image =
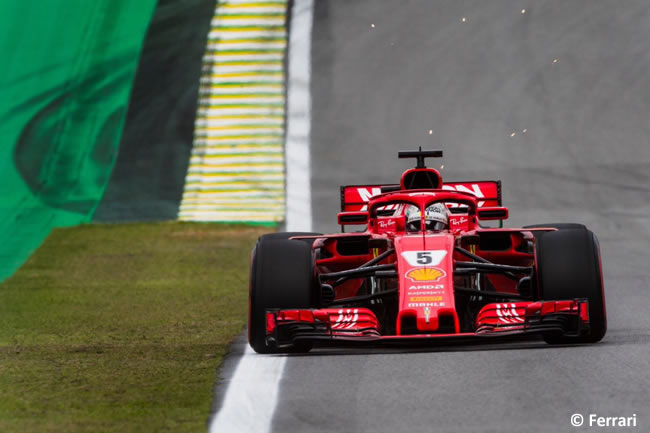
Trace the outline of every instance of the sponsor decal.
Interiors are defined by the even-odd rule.
[[[369,201],[373,196],[382,194],[381,193],[381,187],[375,187],[371,188],[357,188],[357,193],[358,193],[361,200],[365,202]]]
[[[378,223],[379,227],[383,229],[388,229],[393,228],[396,226],[396,222],[393,220],[389,220],[385,221],[379,220]]]
[[[357,325],[358,317],[358,309],[339,309],[337,318],[335,322],[332,326],[332,329],[347,329],[355,327]]]
[[[415,297],[410,297],[409,300],[411,302],[435,302],[442,301],[442,296],[417,296]]]
[[[470,193],[479,199],[478,206],[481,207],[485,205],[488,200],[479,200],[485,199],[486,195],[497,188],[496,183],[491,180],[486,182],[475,182],[461,183],[443,184],[441,188],[448,191],[456,191]],[[346,200],[367,202],[377,195],[381,194],[381,187],[356,187],[354,188],[346,188]],[[423,195],[434,196],[437,194],[430,192],[422,192],[418,193],[410,193],[409,195],[414,196]],[[455,203],[453,204],[449,203],[450,207],[457,207],[461,205]],[[364,205],[360,210],[366,210],[368,206]]]
[[[402,257],[407,261],[409,265],[414,267],[431,266],[438,266],[447,254],[447,250],[431,250],[429,251],[407,251],[401,253]]]
[[[370,201],[374,196],[381,194],[381,187],[373,187],[371,188],[357,188],[357,192],[361,201],[366,202]],[[386,210],[397,209],[398,205],[394,204],[395,205],[389,205],[382,207],[378,208],[378,210]],[[367,210],[367,205],[365,205],[359,210],[363,211]]]
[[[484,198],[485,196],[481,190],[479,184],[469,184],[469,187],[464,185],[445,185],[441,186],[443,190],[456,191],[469,193],[473,195],[478,198]],[[485,201],[480,201],[477,203],[479,208],[484,205]]]
[[[429,307],[425,307],[424,310],[425,318],[425,322],[428,324],[430,320],[431,309]]]
[[[408,289],[409,291],[414,290],[444,290],[445,286],[442,284],[437,284],[433,285],[429,284],[420,284],[418,285],[411,285]]]
[[[519,324],[524,322],[525,320],[519,316],[514,303],[508,304],[506,303],[502,304],[496,303],[496,313],[499,318],[500,322],[508,324]]]
[[[436,268],[417,268],[409,271],[404,275],[414,282],[435,282],[446,275],[444,271],[440,269]]]
[[[437,291],[415,291],[409,292],[409,295],[416,296],[426,296],[443,295],[445,291],[439,290],[435,290]]]
[[[468,217],[450,217],[449,222],[451,227],[454,228],[461,226],[466,226],[469,221]]]
[[[415,303],[409,303],[407,304],[407,308],[429,307],[445,307],[445,302],[417,302]]]

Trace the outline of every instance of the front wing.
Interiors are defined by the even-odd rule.
[[[347,343],[357,345],[404,344],[424,345],[434,343],[445,344],[455,342],[477,341],[501,337],[506,338],[537,333],[553,333],[566,336],[579,336],[589,331],[588,301],[583,299],[574,300],[504,303],[492,303],[483,307],[475,319],[474,332],[395,335],[382,335],[381,325],[372,311],[366,308],[312,309],[296,310],[268,310],[266,316],[267,345],[274,347],[289,347],[300,341],[317,341],[321,344],[342,345]]]

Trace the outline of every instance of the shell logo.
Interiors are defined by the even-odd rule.
[[[422,282],[426,281],[429,282],[433,282],[438,281],[441,277],[445,276],[445,271],[435,268],[416,268],[418,269],[413,269],[406,273],[406,277],[410,279],[415,282]]]

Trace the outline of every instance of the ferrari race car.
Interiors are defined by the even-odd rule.
[[[425,344],[539,334],[550,344],[573,343],[593,343],[602,339],[606,331],[606,314],[599,244],[595,235],[581,224],[543,224],[514,228],[502,228],[509,211],[501,204],[501,181],[460,182],[444,183],[439,171],[425,166],[425,158],[442,157],[442,151],[399,151],[399,158],[416,158],[417,166],[403,173],[399,184],[341,186],[341,211],[337,217],[343,233],[325,235],[317,233],[273,233],[261,237],[252,252],[250,278],[249,319],[249,344],[258,353],[307,352],[313,345]],[[347,225],[365,225],[364,231],[345,233]]]

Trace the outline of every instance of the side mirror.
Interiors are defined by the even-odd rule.
[[[489,220],[500,220],[507,219],[509,215],[508,209],[505,207],[485,207],[477,209],[477,215],[479,219],[484,221]]]
[[[347,212],[342,212],[338,213],[337,217],[339,225],[364,225],[368,223],[369,217],[368,212],[364,211],[351,211]]]

